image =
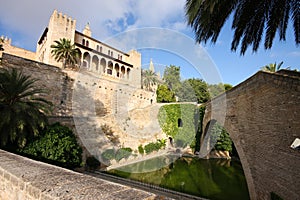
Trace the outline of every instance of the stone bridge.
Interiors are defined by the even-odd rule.
[[[300,138],[300,73],[286,70],[281,70],[276,73],[269,73],[260,71],[248,79],[229,91],[213,99],[207,103],[205,114],[203,121],[203,131],[202,144],[200,152],[204,157],[214,145],[210,143],[209,130],[215,122],[220,123],[229,133],[239,155],[245,174],[251,199],[269,199],[272,192],[285,199],[300,199],[300,151],[290,147],[295,138]]]

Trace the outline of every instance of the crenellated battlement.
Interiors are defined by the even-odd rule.
[[[76,22],[76,20],[71,18],[72,17],[67,16],[67,15],[57,11],[58,10],[54,10],[54,11],[50,19],[49,26],[51,22],[53,23],[57,23],[57,21],[60,25],[65,26],[63,25],[68,26],[75,26]]]
[[[11,40],[12,42],[11,38],[6,37],[8,36],[3,36],[3,34],[0,38],[1,43],[2,43],[6,44],[11,45]]]

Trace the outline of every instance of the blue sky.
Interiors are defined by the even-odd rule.
[[[113,0],[107,1],[85,0],[83,5],[82,1],[70,0],[46,0],[42,1],[36,0],[28,0],[24,1],[10,0],[1,3],[0,12],[0,35],[4,35],[12,38],[12,43],[17,46],[30,50],[35,51],[37,41],[48,23],[49,18],[53,11],[55,9],[77,20],[77,30],[81,31],[88,21],[92,30],[93,37],[99,40],[115,45],[123,50],[127,50],[130,48],[137,48],[142,54],[142,66],[147,67],[152,57],[153,61],[157,70],[162,72],[165,66],[171,64],[176,65],[181,67],[182,78],[199,77],[210,82],[217,82],[221,81],[235,85],[246,79],[258,71],[261,67],[270,63],[279,62],[283,61],[283,67],[289,67],[300,70],[300,49],[294,44],[294,36],[290,25],[287,32],[287,40],[284,42],[279,42],[277,37],[275,38],[272,50],[264,50],[262,45],[255,54],[250,47],[244,56],[240,56],[239,51],[231,53],[230,46],[233,34],[230,27],[232,22],[229,20],[223,28],[216,44],[195,44],[193,31],[187,26],[184,11],[185,0],[145,0],[141,1],[129,0]],[[113,42],[115,38],[121,39],[122,44]],[[127,36],[124,32],[129,34],[130,37],[124,42]],[[214,80],[212,76],[219,76]],[[143,37],[138,36],[142,33]],[[149,45],[153,43],[156,45]]]

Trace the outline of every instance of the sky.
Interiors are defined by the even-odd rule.
[[[216,83],[221,82],[236,85],[245,80],[257,72],[261,67],[271,63],[279,63],[283,60],[283,68],[300,69],[300,49],[296,46],[291,25],[289,25],[286,36],[286,41],[280,41],[276,36],[271,50],[264,50],[262,45],[257,52],[253,54],[251,46],[242,57],[239,52],[231,52],[230,47],[233,36],[230,18],[222,29],[216,44],[199,44],[195,43],[194,34],[191,28],[187,26],[184,7],[186,0],[145,0],[141,1],[131,0],[87,0],[83,1],[73,0],[26,0],[22,1],[16,0],[1,0],[0,15],[0,34],[11,38],[13,45],[32,51],[36,51],[36,43],[48,24],[49,19],[54,10],[76,19],[76,29],[81,32],[89,21],[92,32],[92,37],[125,51],[135,48],[142,54],[142,68],[148,68],[151,58],[156,70],[162,74],[165,66],[173,65],[180,66],[182,79],[194,77],[201,78],[210,83]]]

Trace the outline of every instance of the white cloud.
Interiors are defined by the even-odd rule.
[[[300,57],[300,51],[295,51],[288,53],[289,56],[296,57]]]
[[[177,30],[183,30],[185,26],[184,9],[185,0],[145,0],[141,1],[129,0],[113,0],[107,1],[87,0],[83,1],[73,0],[42,0],[25,0],[27,1],[12,0],[1,2],[0,13],[0,22],[3,26],[0,31],[8,33],[18,33],[18,35],[25,35],[26,37],[12,38],[13,40],[24,40],[27,36],[27,42],[21,41],[14,41],[22,44],[30,42],[35,44],[43,30],[48,25],[48,21],[54,9],[55,9],[77,20],[77,28],[80,32],[89,21],[92,31],[94,37],[101,40],[112,35],[113,33],[120,32],[134,28],[149,27],[165,27]]]

